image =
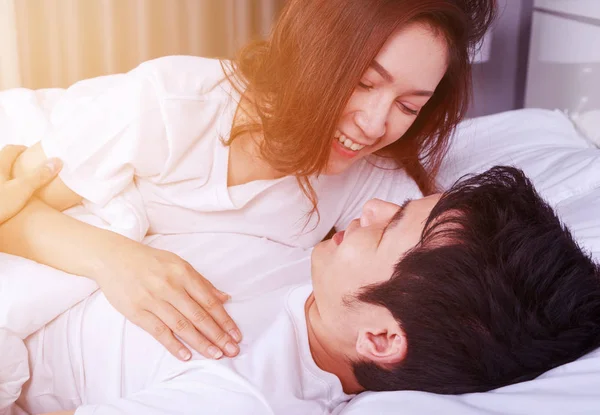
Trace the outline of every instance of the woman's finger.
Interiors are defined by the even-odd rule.
[[[186,289],[191,298],[200,305],[203,309],[207,311],[214,320],[221,328],[225,332],[237,342],[241,341],[242,337],[239,329],[233,320],[226,311],[220,298],[214,294],[216,288],[207,280],[197,273],[185,279],[186,283]]]
[[[215,288],[213,288],[215,295],[220,299],[223,304],[231,299],[231,296],[228,294]]]
[[[174,306],[162,301],[156,303],[151,312],[169,327],[171,331],[191,347],[207,358],[212,359],[220,359],[223,355],[223,351],[210,341],[203,333],[199,332],[193,324],[181,313]]]
[[[49,182],[54,178],[60,169],[61,164],[59,160],[54,159],[50,159],[43,165],[27,176],[5,182],[0,184],[0,224],[10,219],[20,212],[29,201],[35,191]]]
[[[12,145],[8,145],[0,150],[0,184],[10,180],[12,168],[15,161],[21,153],[28,148],[24,146]]]
[[[175,357],[183,361],[188,361],[191,357],[191,353],[173,334],[167,325],[152,313],[148,311],[142,311],[135,320],[131,321],[145,331],[149,333]]]
[[[215,317],[209,310],[204,308],[191,298],[188,293],[174,295],[170,300],[172,305],[192,323],[197,330],[229,357],[235,357],[239,352],[239,348],[236,341],[226,329],[221,326],[215,319]],[[212,302],[222,306],[221,300],[215,296],[212,296]]]
[[[32,172],[23,177],[14,180],[22,190],[24,195],[28,193],[30,197],[35,191],[51,182],[55,178],[62,168],[62,162],[56,158],[50,158]]]

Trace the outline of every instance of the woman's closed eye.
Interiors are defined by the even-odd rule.
[[[417,109],[410,108],[410,107],[400,101],[397,101],[397,103],[402,111],[410,115],[416,116],[419,114],[419,110]]]
[[[369,85],[361,81],[361,82],[358,83],[359,87],[360,87],[366,90],[370,90],[374,87],[371,85]]]
[[[409,115],[413,116],[417,116],[420,110],[412,108],[400,101],[396,101],[401,111]],[[370,84],[369,84],[364,81],[360,81],[358,84],[359,87],[367,91],[373,90],[374,86]]]

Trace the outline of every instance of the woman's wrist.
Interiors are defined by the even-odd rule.
[[[103,279],[110,278],[119,271],[119,264],[126,263],[126,259],[130,254],[140,243],[124,236],[111,231],[97,228],[92,234],[88,235],[93,238],[86,251],[90,252],[85,256],[90,259],[83,264],[85,271],[85,276],[93,280],[99,284],[102,284]]]
[[[115,257],[122,256],[127,244],[135,242],[123,236],[108,230],[101,229],[80,221],[54,209],[38,199],[33,199],[20,213],[0,226],[0,251],[30,259],[75,275],[87,277],[97,281],[110,272],[111,263],[115,263]]]

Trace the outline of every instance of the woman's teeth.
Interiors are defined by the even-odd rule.
[[[336,139],[345,147],[353,151],[358,151],[364,148],[365,146],[366,145],[359,144],[354,142],[339,131],[336,131],[335,136]]]

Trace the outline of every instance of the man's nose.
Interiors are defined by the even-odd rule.
[[[379,199],[372,199],[363,206],[360,222],[361,226],[369,226],[378,223],[386,223],[390,221],[399,208],[399,206],[393,203],[383,201]]]

